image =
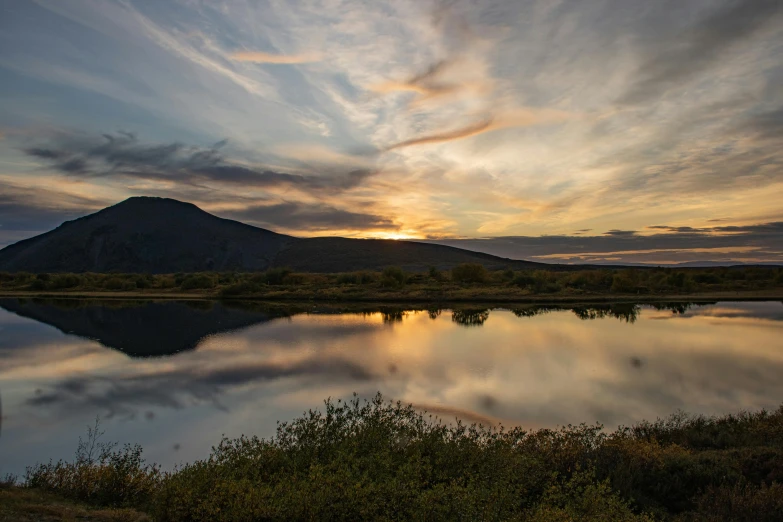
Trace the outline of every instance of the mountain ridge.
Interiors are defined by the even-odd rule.
[[[454,247],[409,241],[331,237],[298,238],[211,214],[191,203],[169,198],[136,196],[83,217],[68,221],[45,233],[11,244],[0,250],[0,272],[118,272],[163,273],[211,271],[259,271],[282,266],[305,272],[336,272],[379,269],[389,266],[399,266],[407,270],[425,270],[430,266],[447,269],[462,263],[480,263],[491,269],[547,267],[540,263],[508,259]]]

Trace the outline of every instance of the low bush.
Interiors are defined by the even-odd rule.
[[[147,465],[142,457],[142,449],[138,446],[127,445],[116,451],[116,444],[104,443],[99,440],[103,434],[96,419],[95,427],[89,427],[86,441],[80,438],[75,460],[71,462],[62,461],[39,464],[28,468],[25,479],[25,486],[56,493],[64,497],[101,506],[131,506],[142,507],[146,505],[154,498],[162,477],[158,467],[154,465]]]
[[[180,287],[182,290],[209,289],[215,287],[215,282],[213,278],[204,274],[189,275],[181,281]]]
[[[280,285],[284,284],[286,277],[290,275],[292,271],[288,268],[273,268],[268,270],[264,274],[265,280],[267,284],[272,285]]]
[[[221,441],[209,457],[165,473],[143,461],[140,447],[99,444],[98,427],[88,429],[87,441],[80,441],[75,462],[39,464],[28,469],[24,485],[99,505],[143,508],[159,521],[254,520],[414,520],[645,521],[780,520],[783,504],[780,481],[783,458],[783,407],[774,412],[748,413],[710,418],[677,414],[665,419],[606,432],[601,425],[584,425],[531,431],[449,423],[398,402],[387,402],[378,394],[373,400],[326,401],[323,411],[311,410],[292,422],[281,423],[271,440],[245,436]]]
[[[380,282],[381,286],[385,288],[398,288],[403,286],[406,281],[406,275],[402,269],[398,267],[387,267],[382,272]]]
[[[222,288],[219,294],[222,297],[235,297],[245,295],[249,295],[261,291],[261,285],[251,282],[241,282],[243,283],[238,283]]]
[[[483,265],[474,263],[465,263],[454,267],[451,271],[451,279],[456,282],[471,283],[481,283],[486,282],[488,274],[486,269]]]
[[[103,288],[108,290],[117,291],[126,291],[131,290],[136,288],[135,280],[126,279],[118,276],[114,276],[110,277],[103,282]]]

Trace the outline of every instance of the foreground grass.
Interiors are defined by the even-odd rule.
[[[0,489],[0,522],[44,522],[67,521],[104,522],[147,522],[151,520],[148,515],[132,509],[98,508],[81,504],[52,493],[7,485]]]
[[[294,273],[280,267],[259,273],[139,274],[58,274],[0,273],[0,294],[10,295],[149,296],[224,298],[246,298],[272,300],[301,300],[441,302],[479,301],[510,302],[514,301],[608,299],[629,298],[649,300],[691,297],[718,298],[722,297],[771,298],[783,296],[783,269],[774,267],[748,267],[689,269],[668,269],[664,268],[573,270],[499,271],[489,272],[480,265],[459,265],[450,271],[440,271],[434,268],[426,273],[408,273],[392,266],[380,272],[364,272],[333,274]]]
[[[95,444],[95,429],[80,447],[75,461],[39,464],[28,470],[21,493],[54,495],[93,506],[135,509],[161,521],[256,520],[410,520],[643,521],[662,520],[691,521],[745,520],[778,522],[783,509],[783,407],[774,412],[743,413],[713,418],[679,415],[606,433],[601,426],[570,426],[555,430],[507,430],[442,422],[401,403],[386,402],[379,394],[371,401],[326,401],[324,411],[310,411],[292,422],[280,424],[273,439],[246,437],[221,442],[208,458],[166,473],[143,462],[140,447]]]

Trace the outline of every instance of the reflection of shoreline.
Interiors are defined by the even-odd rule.
[[[180,301],[37,299],[0,299],[0,307],[12,313],[50,325],[64,333],[97,341],[104,346],[118,350],[132,357],[166,356],[194,349],[203,337],[242,329],[277,318],[308,314],[319,315],[360,314],[364,315],[381,314],[384,323],[391,324],[402,322],[410,312],[427,312],[432,320],[449,310],[453,322],[466,327],[480,327],[487,321],[493,309],[508,309],[518,317],[531,317],[555,311],[571,311],[581,320],[615,318],[633,324],[641,313],[641,305],[636,303],[537,305],[533,304],[515,307],[477,306],[464,303],[428,306],[352,303],[275,303],[251,301],[219,301],[197,300]],[[675,314],[683,314],[698,303],[680,303],[656,303],[648,305],[658,310],[670,310]]]

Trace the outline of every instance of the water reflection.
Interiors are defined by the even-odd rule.
[[[511,310],[470,306],[451,308],[313,304],[286,306],[259,303],[105,302],[0,300],[0,389],[3,394],[3,432],[0,441],[0,472],[20,471],[34,459],[69,456],[85,424],[100,414],[110,437],[144,445],[153,460],[166,464],[203,457],[222,434],[272,434],[276,420],[290,419],[328,396],[345,397],[356,391],[367,396],[379,391],[449,418],[538,426],[600,421],[610,426],[663,416],[679,408],[707,414],[777,406],[783,395],[783,305],[779,302],[653,305],[615,304],[568,306],[518,306]]]

